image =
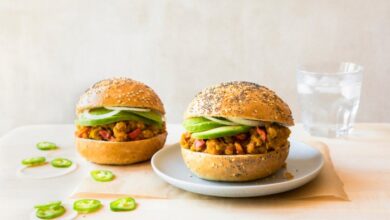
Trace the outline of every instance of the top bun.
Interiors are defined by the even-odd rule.
[[[144,84],[140,82],[127,78],[113,78],[100,81],[96,83],[87,90],[80,98],[78,103],[76,107],[76,113],[78,114],[87,109],[102,107],[133,107],[146,108],[151,109],[160,113],[165,114],[164,106],[158,96],[151,88]]]
[[[268,122],[276,122],[288,126],[294,125],[294,122],[290,108],[286,103],[271,90],[263,86],[254,83],[241,81],[232,82],[222,83],[205,89],[196,95],[190,104],[185,114],[185,118],[201,116],[226,117],[236,117],[263,121]]]

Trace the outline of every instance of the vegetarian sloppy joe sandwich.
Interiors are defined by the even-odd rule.
[[[288,139],[290,132],[288,126],[294,125],[292,114],[287,104],[271,90],[257,84],[248,82],[227,82],[208,88],[197,94],[190,104],[185,114],[183,125],[186,131],[182,136],[180,142],[183,159],[188,168],[199,177],[208,180],[237,182],[254,180],[268,176],[274,173],[283,166],[287,157],[290,145]]]
[[[164,146],[167,134],[165,127],[164,117],[165,111],[162,102],[155,92],[148,86],[140,82],[126,78],[115,78],[101,81],[95,84],[90,88],[81,96],[76,108],[76,113],[78,117],[75,121],[76,127],[76,146],[79,153],[89,161],[100,164],[130,164],[150,159],[155,152]]]

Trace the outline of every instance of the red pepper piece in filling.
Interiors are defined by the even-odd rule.
[[[139,128],[138,128],[134,130],[128,134],[129,137],[134,140],[135,139],[136,139],[141,132],[142,130]]]
[[[110,133],[104,130],[100,130],[99,133],[99,134],[103,139],[108,140],[110,139],[111,135],[109,134]]]
[[[239,140],[241,140],[241,141],[246,139],[246,134],[244,133],[240,133],[242,134],[235,135],[235,138]]]
[[[203,140],[197,140],[199,139],[195,140],[194,144],[195,146],[196,151],[201,151],[204,145],[205,145],[205,141]]]
[[[267,136],[265,131],[262,129],[258,127],[256,129],[257,132],[260,136],[262,140],[262,141],[266,141],[267,140]]]
[[[85,138],[85,136],[88,136],[88,132],[89,133],[91,129],[89,128],[83,128],[81,129],[76,131],[75,133],[77,137],[81,138]]]

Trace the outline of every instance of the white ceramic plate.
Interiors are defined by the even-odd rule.
[[[294,189],[303,185],[314,179],[320,171],[324,163],[321,153],[318,150],[303,143],[295,141],[290,141],[291,143],[289,155],[287,159],[287,168],[280,170],[272,176],[262,179],[248,182],[236,183],[209,181],[201,179],[192,173],[186,166],[181,156],[181,152],[179,144],[175,144],[170,146],[165,147],[154,155],[151,162],[153,169],[156,174],[167,182],[177,187],[188,191],[205,195],[225,197],[250,197],[261,196],[279,193]],[[283,175],[286,171],[292,174],[295,178],[288,179]]]

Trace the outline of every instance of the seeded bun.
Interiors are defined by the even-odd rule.
[[[146,108],[151,109],[162,114],[165,114],[164,108],[163,104],[158,96],[151,88],[144,84],[140,82],[127,78],[115,78],[111,79],[107,79],[96,83],[87,90],[80,98],[78,103],[76,107],[76,113],[79,114],[86,109],[96,108],[101,107],[133,107]]]
[[[217,181],[240,182],[254,180],[268,176],[274,173],[283,166],[289,152],[289,142],[287,145],[279,149],[279,150],[263,154],[228,155],[216,155],[205,153],[192,151],[187,149],[181,148],[182,156],[187,167],[196,175],[203,179]]]
[[[166,131],[165,133],[156,136],[152,138],[138,141],[120,142],[99,141],[90,139],[76,138],[76,146],[79,153],[85,158],[89,161],[99,164],[112,165],[124,165],[131,164],[147,160],[151,158],[155,152],[162,148],[165,142],[167,135]]]
[[[151,109],[165,115],[164,107],[161,101],[155,92],[150,87],[140,82],[126,78],[115,78],[101,81],[96,83],[81,96],[76,108],[76,113],[79,114],[88,109],[103,107],[135,107]],[[88,160],[95,163],[102,164],[121,165],[130,164],[150,159],[154,153],[164,146],[167,134],[165,132],[152,138],[136,141],[121,142],[93,140],[93,139],[76,138],[76,147],[79,153]]]
[[[288,105],[270,89],[251,82],[242,82],[238,81],[219,84],[215,86],[209,87],[197,94],[190,104],[185,114],[186,118],[201,116],[228,117],[236,117],[248,119],[257,120],[268,122],[276,122],[286,126],[290,126],[294,125],[294,122],[291,111]]]

